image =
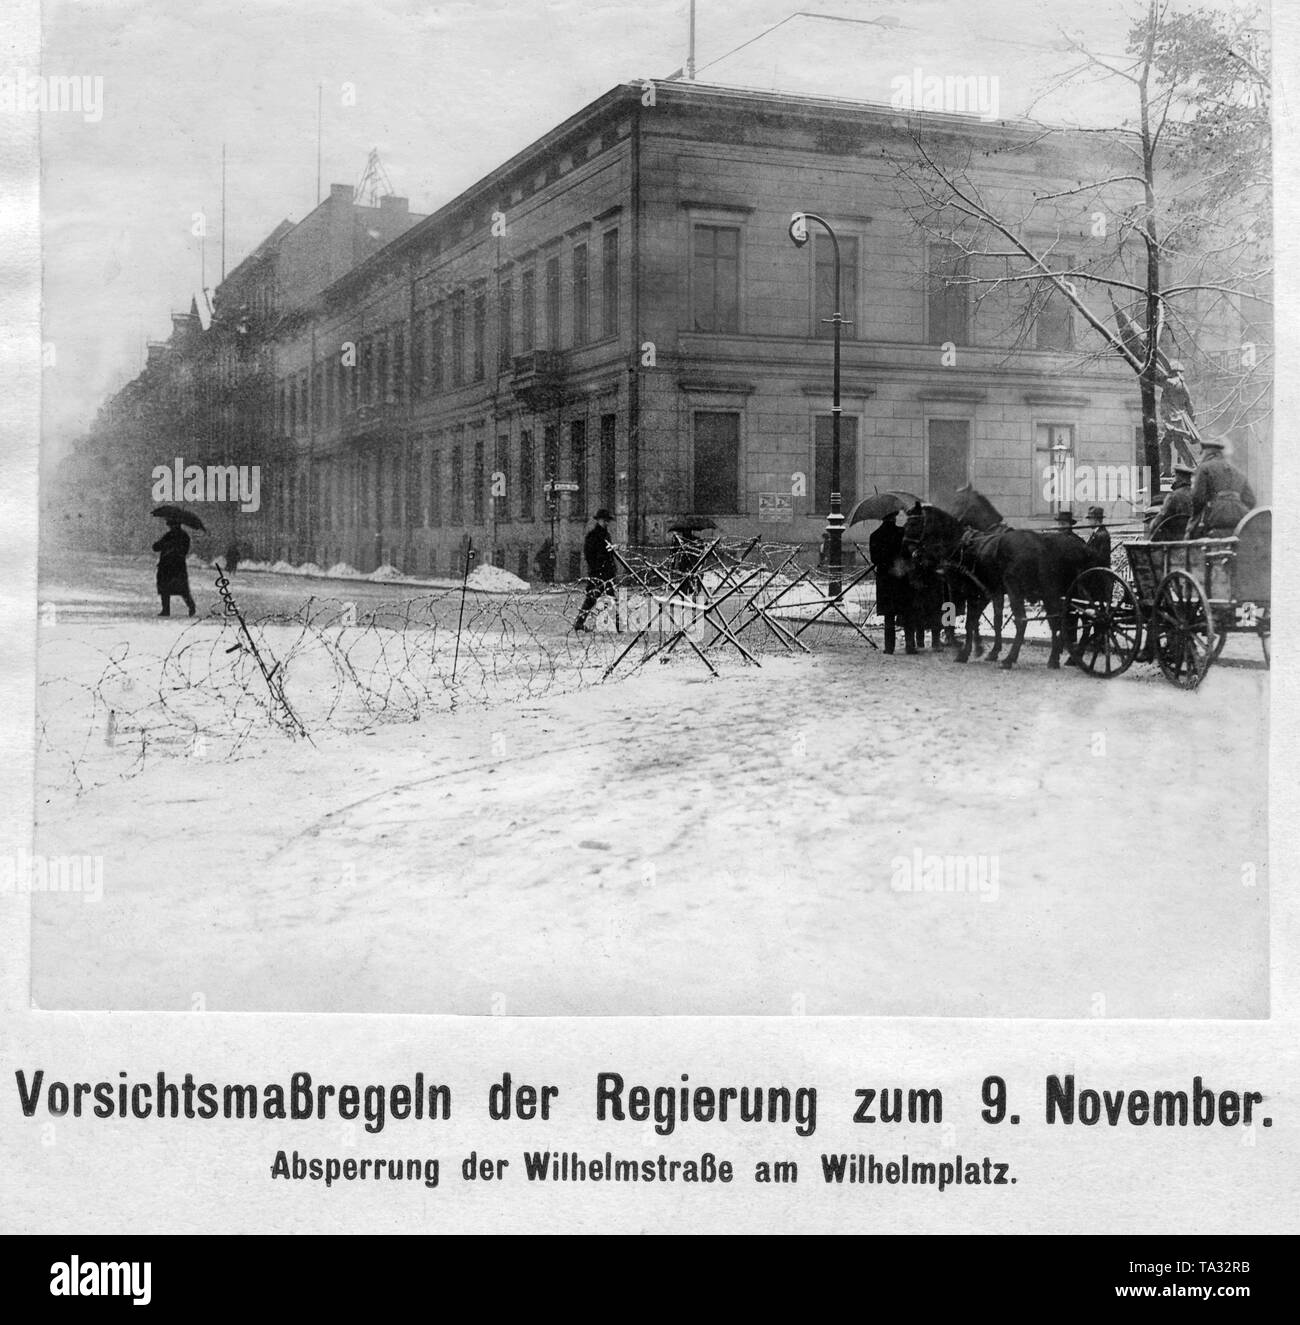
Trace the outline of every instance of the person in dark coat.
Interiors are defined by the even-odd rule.
[[[877,610],[884,622],[884,653],[893,654],[895,650],[897,627],[900,617],[903,625],[906,654],[915,654],[918,626],[914,616],[913,596],[908,561],[903,545],[904,532],[898,524],[896,513],[884,518],[868,540],[868,551],[875,570]]]
[[[585,631],[587,617],[603,596],[614,592],[613,582],[617,567],[608,527],[613,518],[607,509],[602,508],[593,516],[594,526],[584,538],[583,550],[587,571],[587,592],[573,627],[575,631]]]
[[[240,558],[240,553],[238,543],[232,539],[224,554],[225,565],[224,570],[227,575],[232,576],[236,573]]]
[[[547,583],[555,583],[556,557],[554,546],[548,538],[535,555],[533,561],[534,571],[541,581]]]
[[[160,617],[170,617],[170,596],[175,595],[180,596],[187,606],[189,616],[195,616],[196,606],[190,591],[186,559],[190,548],[190,539],[178,520],[168,520],[166,533],[151,548],[160,554],[156,575],[156,590],[161,600]]]
[[[1160,413],[1165,426],[1159,440],[1162,476],[1169,474],[1176,447],[1179,460],[1190,462],[1192,458],[1191,445],[1195,418],[1189,392],[1182,374],[1182,365],[1177,360],[1169,362],[1167,375],[1162,387]]]
[[[1190,464],[1180,461],[1175,464],[1173,482],[1153,523],[1149,537],[1151,541],[1166,542],[1183,541],[1186,537],[1187,528],[1192,512],[1191,480],[1195,470]]]
[[[1087,516],[1091,529],[1087,544],[1098,566],[1109,566],[1111,561],[1111,540],[1109,532],[1105,526],[1105,512],[1101,506],[1091,506],[1087,512]]]
[[[1228,461],[1225,454],[1226,443],[1223,439],[1211,438],[1202,442],[1203,458],[1192,481],[1191,490],[1192,513],[1188,528],[1188,538],[1210,538],[1231,536],[1240,520],[1256,505],[1256,498],[1243,473]]]

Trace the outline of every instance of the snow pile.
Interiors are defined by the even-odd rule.
[[[283,574],[294,574],[294,567],[289,563],[282,560],[278,560],[269,568],[272,573]]]
[[[368,574],[365,578],[372,581],[389,581],[400,580],[405,578],[398,568],[389,563],[384,563]]]
[[[345,562],[337,562],[324,572],[325,576],[332,578],[361,578],[360,572],[356,568]]]
[[[529,590],[530,586],[528,582],[502,568],[488,564],[480,564],[471,572],[466,581],[469,588],[490,592],[519,592]]]
[[[295,573],[304,576],[321,576],[323,572],[317,564],[309,561],[296,568]]]

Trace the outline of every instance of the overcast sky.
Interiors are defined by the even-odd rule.
[[[377,147],[393,185],[419,213],[433,210],[553,125],[622,80],[666,76],[685,62],[688,0],[486,0],[445,4],[398,0],[51,0],[46,8],[43,73],[103,77],[102,119],[52,114],[42,122],[45,338],[56,345],[57,363],[44,375],[46,436],[55,443],[84,428],[104,396],[140,371],[145,340],[169,335],[169,312],[185,309],[200,283],[200,241],[191,234],[194,212],[208,215],[207,284],[220,278],[220,150],[227,144],[227,269],[232,269],[281,219],[299,220],[315,204],[317,87],[324,83],[323,183],[358,183],[370,147]],[[719,58],[797,12],[794,0],[697,0],[699,79],[887,101],[892,78],[917,66],[934,73],[999,77],[1003,114],[1014,114],[1065,56],[1053,48],[1062,28],[1082,35],[1095,49],[1119,51],[1138,0],[807,0],[805,11],[860,20],[856,25],[798,18],[726,59]],[[1064,119],[1073,107],[1061,101],[1040,108],[1049,118]],[[356,105],[342,105],[344,83],[356,86]]]

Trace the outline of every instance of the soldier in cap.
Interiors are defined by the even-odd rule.
[[[1227,442],[1221,438],[1211,438],[1202,442],[1203,458],[1193,477],[1191,488],[1191,519],[1188,526],[1188,538],[1226,537],[1231,535],[1239,522],[1256,504],[1256,498],[1243,473],[1230,463],[1226,457]]]
[[[613,594],[613,582],[616,571],[616,563],[608,527],[614,516],[603,507],[593,516],[594,526],[584,538],[583,551],[588,573],[587,592],[574,625],[573,629],[580,632],[586,629],[586,619],[604,594]]]
[[[1175,463],[1173,482],[1153,523],[1149,537],[1151,541],[1170,542],[1181,541],[1186,538],[1187,525],[1192,513],[1191,481],[1195,470],[1193,466],[1181,460]]]

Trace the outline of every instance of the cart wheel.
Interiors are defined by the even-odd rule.
[[[1153,626],[1157,659],[1166,678],[1182,688],[1195,689],[1203,679],[1215,656],[1216,634],[1204,594],[1195,579],[1185,571],[1175,570],[1165,577],[1157,588],[1153,609]]]
[[[1141,615],[1136,597],[1130,585],[1112,570],[1104,567],[1093,567],[1081,573],[1074,582],[1069,593],[1068,610],[1073,631],[1073,642],[1070,647],[1071,661],[1090,674],[1106,679],[1119,676],[1130,667],[1138,652],[1142,633]]]

